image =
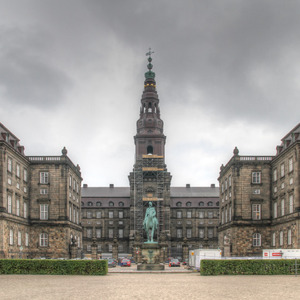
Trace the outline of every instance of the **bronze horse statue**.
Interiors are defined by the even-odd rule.
[[[147,208],[143,224],[143,226],[146,232],[147,236],[147,243],[153,243],[153,241],[154,231],[157,230],[158,226],[158,221],[156,217],[156,212],[154,207],[152,207],[152,202],[149,202],[149,207]]]

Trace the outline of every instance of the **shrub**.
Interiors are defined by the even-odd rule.
[[[0,259],[0,274],[32,274],[55,275],[106,275],[108,271],[108,265],[106,260],[39,260],[35,259],[31,260],[15,259]]]
[[[262,259],[256,260],[201,260],[201,264],[200,271],[201,275],[291,275],[295,274],[295,260],[286,260],[281,259],[277,260],[266,260]],[[296,260],[296,262],[299,266],[299,260]]]

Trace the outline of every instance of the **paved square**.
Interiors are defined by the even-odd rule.
[[[203,300],[208,299],[253,299],[258,300],[262,299],[266,300],[271,299],[299,299],[300,291],[299,281],[300,277],[290,276],[217,276],[205,277],[201,276],[197,273],[172,273],[159,274],[115,273],[111,273],[106,276],[60,276],[16,275],[0,275],[0,299],[41,299],[45,300],[50,299],[161,299],[199,299]]]

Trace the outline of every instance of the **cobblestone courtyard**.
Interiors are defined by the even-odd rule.
[[[197,273],[168,273],[162,274],[110,273],[106,276],[54,276],[22,275],[0,275],[0,299],[41,299],[45,300],[50,299],[163,299],[252,299],[258,300],[263,299],[299,299],[300,291],[300,277],[290,276],[225,276],[205,277],[201,276]]]

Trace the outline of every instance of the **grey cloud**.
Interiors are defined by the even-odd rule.
[[[49,43],[46,38],[41,35],[40,31],[38,36],[31,32],[25,32],[16,28],[12,29],[2,28],[0,35],[0,39],[2,42],[0,54],[0,86],[3,93],[3,97],[9,100],[11,104],[22,105],[30,105],[41,108],[46,107],[46,108],[55,107],[61,103],[66,92],[71,86],[71,80],[67,74],[61,69],[58,63],[56,64],[52,57],[47,55],[47,47]]]

